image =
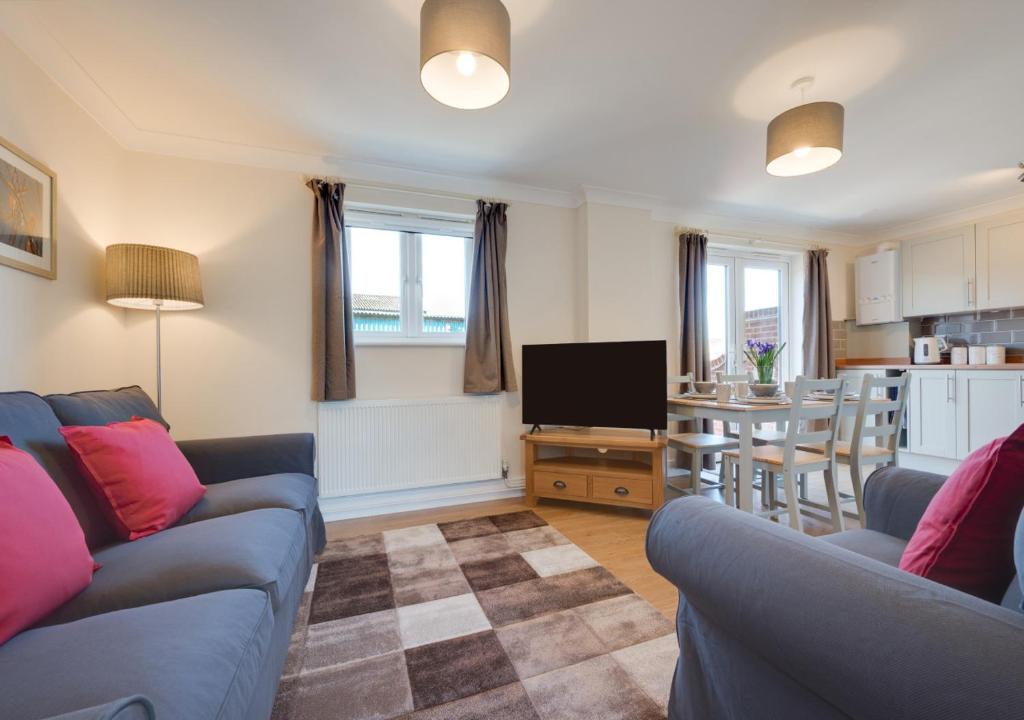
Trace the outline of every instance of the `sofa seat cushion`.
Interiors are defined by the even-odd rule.
[[[894,567],[898,566],[906,545],[907,541],[873,530],[856,529],[830,535],[822,536],[821,540],[856,553],[879,561]]]
[[[138,693],[152,701],[158,720],[246,720],[246,712],[267,659],[275,619],[268,594],[255,590],[231,590],[99,615],[64,625],[27,630],[0,648],[0,717],[9,720],[35,720],[103,704]]]
[[[42,624],[63,623],[102,613],[235,588],[258,588],[267,591],[276,610],[299,572],[306,567],[306,529],[300,513],[285,509],[262,509],[178,526],[138,540],[109,547],[93,555],[102,566],[87,589],[46,618]]]
[[[270,475],[227,481],[206,486],[206,494],[178,523],[183,524],[264,508],[286,508],[302,514],[305,523],[307,535],[307,558],[312,563],[325,544],[325,533],[324,524],[318,506],[318,488],[316,478],[302,473],[281,473]]]

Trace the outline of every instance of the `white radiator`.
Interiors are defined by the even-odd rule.
[[[318,470],[321,496],[327,498],[489,480],[501,477],[501,409],[499,396],[404,400],[360,400],[320,404],[318,416]]]

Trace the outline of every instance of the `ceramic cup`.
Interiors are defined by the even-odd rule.
[[[727,402],[731,400],[733,387],[727,383],[723,383],[716,386],[716,397],[719,402]]]
[[[784,391],[786,396],[791,399],[791,400],[795,398],[796,392],[796,383],[791,381],[784,383]]]

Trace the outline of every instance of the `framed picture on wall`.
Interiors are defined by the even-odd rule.
[[[0,265],[5,265],[52,279],[56,279],[56,176],[50,169],[0,137]]]

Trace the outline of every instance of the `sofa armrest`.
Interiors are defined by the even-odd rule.
[[[647,555],[654,569],[674,583],[680,591],[679,621],[683,659],[677,671],[672,703],[690,703],[699,695],[718,707],[764,707],[764,717],[774,717],[766,690],[787,680],[804,707],[831,707],[834,716],[862,720],[933,720],[937,718],[985,718],[989,720],[1019,718],[1024,698],[1019,668],[1024,667],[1024,616],[705,498],[694,497],[669,502],[653,518],[647,535]],[[734,665],[727,656],[730,649],[739,656],[758,659],[748,677],[719,679],[716,674]],[[718,682],[732,682],[729,693],[718,692]],[[712,658],[710,672],[702,664],[702,651]],[[721,712],[706,716],[739,717],[744,715]],[[786,717],[823,716],[793,712]]]
[[[139,695],[123,698],[103,705],[79,710],[57,716],[53,716],[46,720],[156,720],[155,710],[148,699]]]
[[[314,475],[315,440],[312,434],[306,433],[181,441],[176,443],[195,471],[201,483],[209,485],[237,479],[283,473],[298,473]]]
[[[865,483],[864,500],[867,528],[906,540],[911,538],[929,503],[946,479],[944,476],[896,467],[884,467],[871,474]]]

